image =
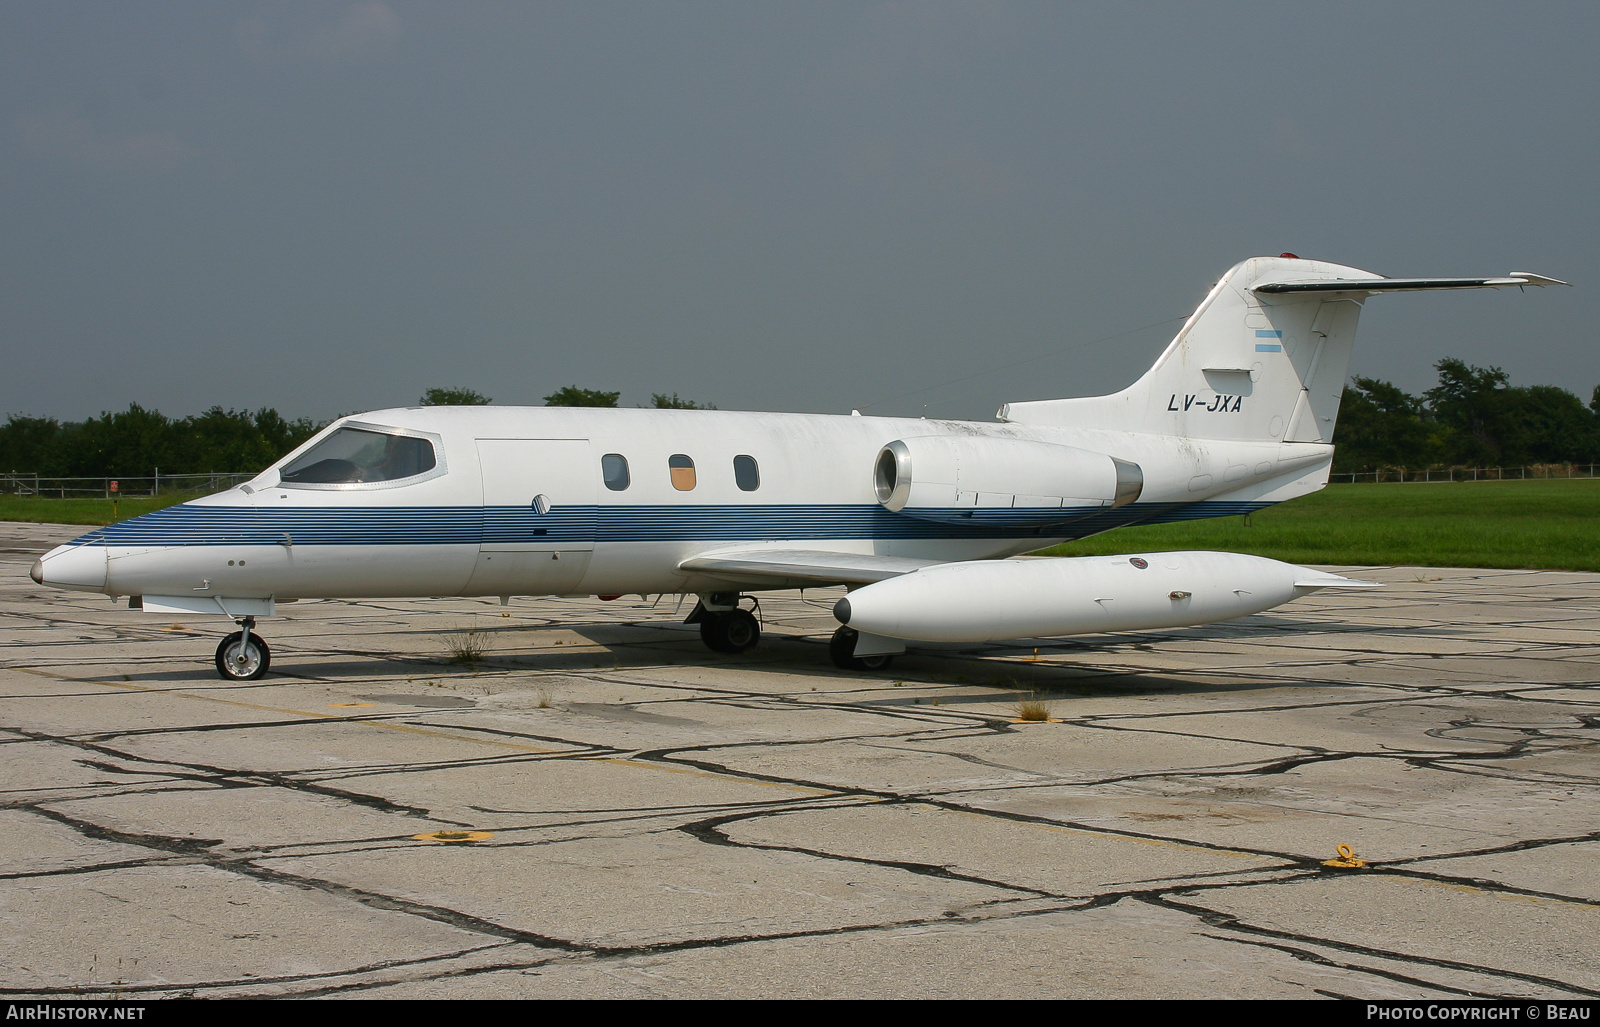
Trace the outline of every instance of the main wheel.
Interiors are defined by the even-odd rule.
[[[754,647],[759,643],[761,631],[759,623],[752,613],[743,609],[735,609],[727,614],[723,621],[722,634],[727,646],[726,652],[741,653]]]
[[[748,611],[740,609],[710,615],[700,622],[702,640],[712,651],[734,654],[746,651],[754,647],[760,640],[760,627],[755,617]]]
[[[854,650],[859,633],[852,628],[841,626],[835,632],[830,640],[829,647],[830,658],[836,667],[846,670],[867,671],[880,671],[889,667],[893,661],[893,654],[883,654],[859,657],[854,656]]]
[[[270,650],[264,639],[252,632],[246,644],[242,631],[237,631],[223,638],[216,651],[215,662],[219,675],[226,680],[243,681],[260,679],[267,671],[270,663]]]

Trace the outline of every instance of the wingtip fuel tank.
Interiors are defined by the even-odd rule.
[[[1050,637],[1117,631],[1150,630],[1211,623],[1265,611],[1319,588],[1369,584],[1253,555],[1194,551],[1131,555],[964,562],[937,565],[855,589],[835,607],[836,618],[856,631],[898,639],[933,642],[977,642],[1029,637]]]

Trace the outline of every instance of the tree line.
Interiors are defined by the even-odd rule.
[[[1346,386],[1336,429],[1334,471],[1344,473],[1399,468],[1415,470],[1456,466],[1519,466],[1543,463],[1600,463],[1600,385],[1587,407],[1576,395],[1556,386],[1512,386],[1503,369],[1475,367],[1452,357],[1437,362],[1438,385],[1415,397],[1389,382],[1357,376]],[[0,470],[60,477],[140,476],[228,471],[253,472],[269,466],[331,422],[286,418],[270,407],[251,412],[214,407],[201,414],[174,419],[132,403],[126,410],[74,422],[12,414],[0,428]],[[621,393],[568,385],[544,397],[547,406],[617,407]],[[484,405],[492,400],[472,389],[432,387],[418,401],[423,405]],[[652,394],[650,407],[669,409],[715,409],[673,394]]]
[[[136,477],[213,472],[254,472],[264,469],[312,437],[333,420],[287,419],[271,407],[252,412],[213,407],[201,414],[175,419],[133,403],[123,412],[108,412],[79,422],[12,414],[0,428],[0,472],[30,473],[46,477]],[[621,394],[566,386],[545,397],[546,406],[617,406]],[[474,390],[461,388],[429,388],[418,402],[422,405],[485,405],[492,400]],[[652,394],[653,408],[707,409],[709,405],[681,399],[675,394]]]
[[[201,414],[175,419],[133,403],[124,411],[107,413],[78,422],[63,422],[53,418],[10,415],[0,430],[0,471],[34,473],[46,477],[147,477],[159,470],[161,475],[262,470],[313,435],[325,425],[306,418],[288,420],[270,407],[252,413],[214,407]]]
[[[1512,467],[1539,464],[1600,463],[1600,386],[1596,387],[1587,407],[1577,395],[1555,386],[1511,386],[1507,373],[1498,367],[1481,368],[1452,357],[1437,362],[1438,385],[1419,396],[1411,396],[1390,382],[1357,376],[1346,386],[1335,431],[1334,472],[1343,473],[1402,468],[1410,470],[1452,467]]]

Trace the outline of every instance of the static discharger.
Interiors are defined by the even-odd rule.
[[[1351,846],[1341,843],[1336,848],[1337,854],[1336,858],[1324,861],[1323,865],[1330,867],[1350,869],[1363,868],[1367,866],[1366,861],[1355,856]]]
[[[493,833],[476,831],[439,831],[430,833],[419,834],[412,836],[414,840],[459,844],[482,841],[493,837]]]

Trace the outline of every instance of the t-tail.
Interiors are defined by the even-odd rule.
[[[1369,271],[1286,255],[1246,259],[1223,276],[1177,334],[1153,367],[1129,388],[1110,396],[1011,403],[999,410],[1001,420],[1029,424],[1086,427],[1215,441],[1331,445],[1360,312],[1367,297],[1386,292],[1566,284],[1543,276],[1518,271],[1502,277],[1458,278],[1386,278]]]

